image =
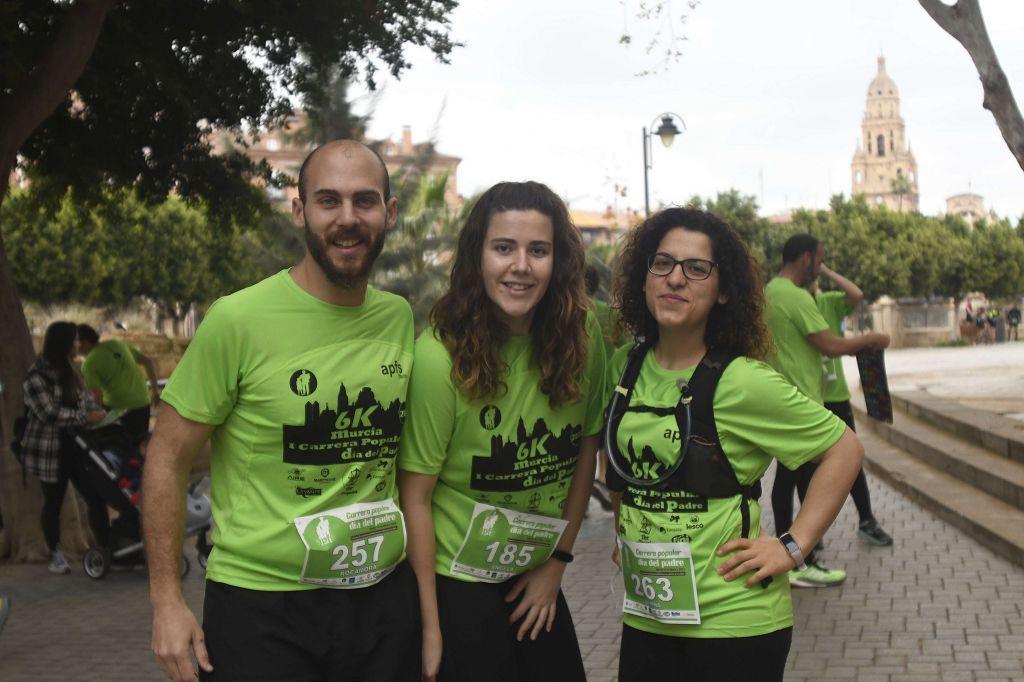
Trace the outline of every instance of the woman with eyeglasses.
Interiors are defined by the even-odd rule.
[[[610,361],[611,396],[606,435],[618,535],[616,557],[621,559],[625,590],[619,681],[630,682],[655,679],[727,681],[782,680],[791,639],[793,619],[788,580],[776,578],[803,562],[801,552],[813,548],[837,514],[858,471],[864,450],[845,424],[821,406],[809,401],[763,361],[771,345],[762,317],[762,283],[755,264],[738,233],[713,215],[698,210],[671,208],[651,216],[628,236],[622,256],[614,295],[625,325],[643,342],[619,350]],[[788,533],[780,539],[761,532],[758,483],[773,459],[792,470],[808,460],[821,460],[802,508]]]

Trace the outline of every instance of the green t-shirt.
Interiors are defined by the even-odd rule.
[[[150,404],[150,394],[146,379],[137,363],[141,353],[134,345],[119,339],[111,339],[98,343],[86,356],[82,369],[86,384],[90,389],[98,389],[102,391],[102,402],[106,407],[114,409],[136,409]]]
[[[821,354],[805,337],[828,329],[828,325],[815,304],[814,299],[808,291],[795,285],[791,280],[783,277],[774,277],[765,288],[765,321],[775,343],[775,352],[768,362],[774,368],[811,400],[820,404],[824,403],[823,396],[824,374],[822,368]]]
[[[603,420],[605,356],[599,325],[588,316],[588,355],[582,385],[582,399],[553,410],[540,387],[540,375],[532,360],[533,343],[530,336],[512,336],[500,350],[507,367],[507,393],[487,400],[471,401],[452,384],[452,357],[430,327],[417,338],[415,353],[416,370],[409,391],[409,416],[403,431],[399,467],[405,471],[439,476],[431,501],[436,540],[436,570],[438,574],[473,581],[463,574],[452,576],[451,565],[462,544],[477,502],[548,517],[561,518],[582,437],[599,433]]]
[[[845,292],[840,291],[820,292],[816,298],[817,306],[832,332],[839,336],[843,336],[843,324],[844,318],[853,312],[853,308],[847,305]],[[848,401],[851,395],[846,382],[841,357],[831,358],[822,355],[823,370],[825,377],[823,396],[824,402],[841,402]]]
[[[697,625],[667,624],[632,614],[624,614],[626,625],[649,632],[680,637],[711,638],[756,636],[792,626],[792,608],[786,575],[775,577],[768,587],[743,588],[743,579],[726,582],[715,570],[727,559],[714,554],[723,543],[741,537],[740,495],[728,498],[705,498],[682,491],[659,491],[627,485],[620,510],[620,537],[631,542],[657,543],[690,542],[701,622]],[[713,410],[722,448],[741,485],[750,485],[761,478],[773,458],[792,470],[835,445],[847,426],[825,408],[810,401],[765,363],[739,357],[724,370],[714,397]],[[679,437],[674,416],[659,417],[649,413],[626,412],[617,433],[617,445],[623,453],[648,450],[667,467],[679,457]],[[658,364],[652,352],[647,352],[630,403],[661,407],[675,406],[679,399],[678,378],[690,379],[695,369],[666,370]],[[625,363],[629,348],[622,348],[609,363],[610,388],[614,387]],[[759,536],[760,505],[750,502],[751,537]]]
[[[310,589],[311,585],[299,583],[306,549],[294,523],[295,518],[354,504],[396,499],[395,466],[413,355],[413,318],[406,300],[368,287],[363,305],[356,307],[335,306],[315,298],[299,287],[286,270],[214,303],[163,392],[163,399],[189,420],[217,425],[212,438],[211,473],[215,547],[209,561],[209,579],[245,588],[272,591]]]

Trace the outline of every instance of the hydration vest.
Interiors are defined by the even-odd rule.
[[[660,416],[675,416],[681,439],[686,431],[684,401],[689,402],[691,419],[689,426],[690,442],[681,466],[667,479],[651,488],[658,490],[684,491],[708,498],[727,498],[739,496],[742,522],[741,536],[748,539],[751,525],[749,501],[759,499],[761,494],[761,479],[745,487],[738,480],[722,448],[714,419],[713,400],[718,383],[727,366],[739,356],[735,353],[714,349],[707,351],[688,382],[689,397],[684,387],[683,397],[675,407],[655,407],[643,405],[629,405],[644,359],[652,344],[640,341],[630,351],[616,390],[624,397],[617,402],[618,409],[612,413],[610,404],[606,419],[611,420],[612,432],[617,435],[619,423],[626,412],[645,412]],[[623,491],[628,484],[610,467],[607,473],[609,489]],[[618,453],[618,443],[606,443],[605,447],[610,456],[612,446]]]

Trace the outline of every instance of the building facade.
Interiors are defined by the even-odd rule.
[[[411,128],[405,125],[400,140],[368,140],[367,144],[379,151],[390,174],[393,190],[402,182],[413,180],[415,175],[422,172],[433,177],[446,173],[445,201],[449,206],[458,207],[464,202],[458,192],[457,171],[461,158],[438,153],[429,142],[413,143]],[[312,144],[296,141],[296,131],[305,125],[306,119],[304,113],[300,112],[288,118],[284,127],[265,132],[247,148],[246,154],[255,161],[266,161],[274,171],[286,175],[296,182],[302,162],[312,149]],[[272,204],[286,209],[290,207],[292,198],[297,197],[297,187],[293,185],[282,188],[268,188],[268,195]],[[228,144],[221,143],[220,149]]]
[[[917,164],[906,138],[905,123],[900,113],[899,91],[893,79],[887,74],[884,55],[878,57],[878,73],[868,87],[865,111],[862,122],[862,132],[851,165],[852,195],[864,194],[873,205],[885,205],[895,211],[917,211],[919,203]]]

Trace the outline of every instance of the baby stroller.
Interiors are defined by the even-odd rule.
[[[142,565],[145,559],[141,528],[140,504],[142,473],[144,459],[126,429],[119,424],[114,423],[98,428],[77,430],[74,434],[75,441],[83,453],[81,464],[88,480],[107,505],[117,510],[118,515],[111,524],[111,546],[107,552],[95,547],[89,549],[83,557],[83,570],[92,579],[102,579],[112,565],[127,566]],[[212,514],[210,500],[206,495],[197,494],[195,484],[189,487],[186,499],[186,519],[185,538],[195,537],[200,565],[204,568],[211,549],[207,535],[210,529]],[[180,575],[185,576],[190,568],[190,561],[183,555]]]

